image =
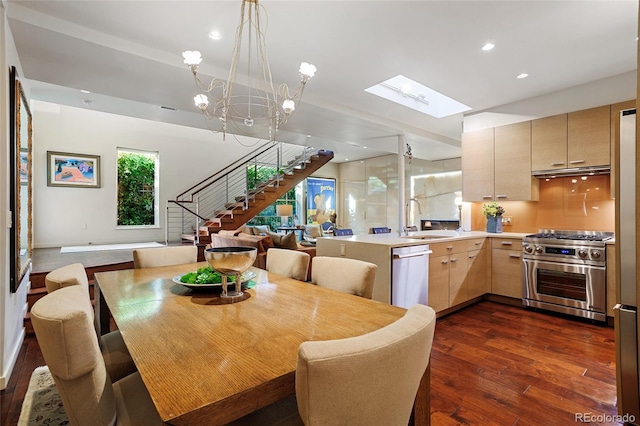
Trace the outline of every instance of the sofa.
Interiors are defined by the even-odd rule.
[[[268,250],[273,247],[290,249],[302,251],[308,254],[313,258],[316,254],[316,248],[304,246],[297,242],[295,234],[292,232],[288,234],[282,234],[274,233],[263,227],[252,227],[246,226],[239,229],[231,231],[222,230],[217,233],[211,233],[211,247],[227,247],[242,246],[255,247],[257,250],[257,256],[253,266],[266,270],[266,259],[268,255]],[[311,265],[307,277],[308,282],[311,278]]]

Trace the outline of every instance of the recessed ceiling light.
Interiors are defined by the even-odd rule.
[[[345,158],[345,161],[349,161],[349,159],[347,158]]]
[[[495,44],[491,43],[486,43],[482,48],[483,51],[488,51],[492,50],[495,46]]]
[[[87,94],[91,93],[91,92],[87,90],[81,89],[80,91],[83,93]]]
[[[367,146],[363,146],[362,148],[367,149]]]
[[[222,38],[221,34],[217,31],[213,31],[209,33],[209,37],[214,40],[220,40]]]
[[[529,76],[527,73],[522,73],[518,75],[517,74],[516,78],[521,79],[523,79]]]

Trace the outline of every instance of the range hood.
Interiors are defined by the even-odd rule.
[[[544,170],[532,171],[532,176],[539,178],[547,178],[567,176],[582,176],[586,175],[609,174],[610,172],[610,165],[603,165],[599,166],[582,167],[561,169],[549,170]]]

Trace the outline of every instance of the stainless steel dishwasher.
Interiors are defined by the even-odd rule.
[[[413,246],[401,247],[392,249],[392,263],[391,300],[391,304],[405,308],[409,308],[415,304],[420,304],[427,305],[428,299],[428,281],[429,255],[432,251],[430,250],[428,245],[417,245]]]

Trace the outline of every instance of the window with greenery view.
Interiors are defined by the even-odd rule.
[[[118,179],[117,206],[117,226],[156,226],[159,221],[159,213],[157,196],[158,182],[158,153],[118,149],[117,172]]]
[[[269,225],[270,229],[275,232],[281,224],[281,217],[276,215],[276,205],[281,204],[289,204],[293,206],[293,217],[289,218],[289,225],[293,224],[296,218],[300,218],[300,212],[298,212],[298,201],[295,193],[301,191],[300,184],[290,190],[279,199],[253,218],[246,224],[251,225]]]

